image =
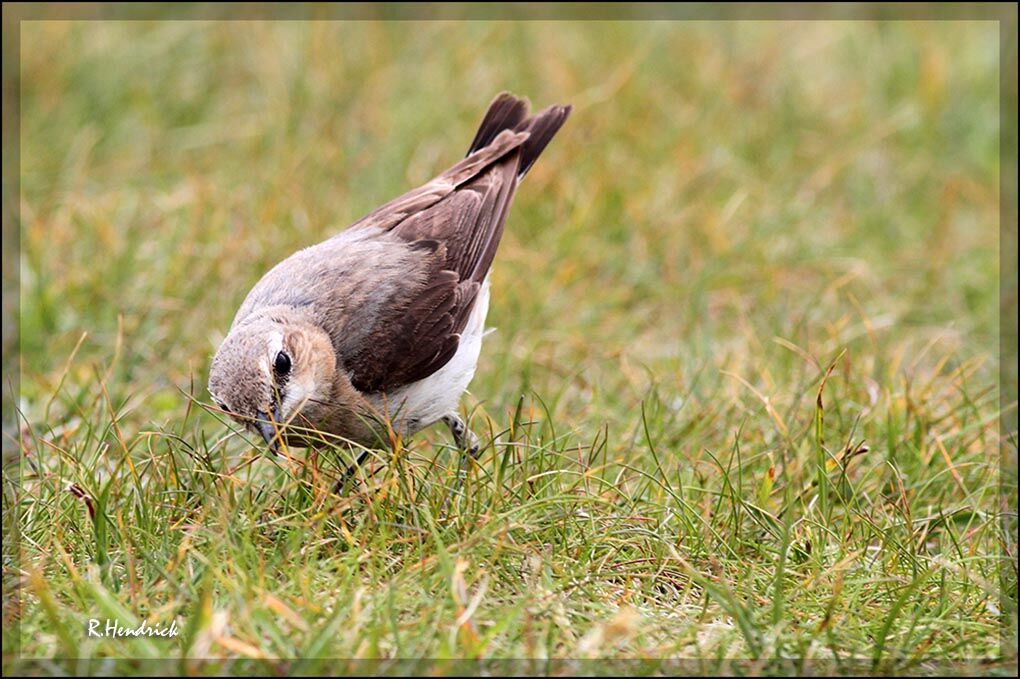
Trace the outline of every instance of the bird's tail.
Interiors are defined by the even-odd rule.
[[[468,151],[469,155],[491,144],[501,131],[529,132],[529,137],[522,146],[519,173],[521,177],[527,172],[568,117],[572,109],[571,105],[561,106],[551,106],[532,116],[528,117],[529,105],[526,99],[519,98],[509,93],[505,92],[497,96],[490,105],[484,118]]]

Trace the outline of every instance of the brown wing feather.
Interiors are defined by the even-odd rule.
[[[386,319],[378,318],[380,331],[354,360],[344,361],[353,383],[359,389],[370,393],[391,390],[427,377],[447,363],[457,350],[459,339],[499,244],[508,207],[517,183],[518,154],[514,153],[444,199],[404,221],[389,233],[390,237],[416,246],[424,242],[442,242],[442,247],[434,253],[423,283],[407,291],[409,298],[405,304],[392,304],[388,308],[400,311]]]
[[[460,186],[476,177],[490,165],[525,143],[528,138],[528,133],[505,130],[496,137],[490,145],[468,156],[445,172],[422,186],[407,193],[381,206],[344,230],[372,228],[390,230],[412,216],[434,205],[451,194]]]
[[[499,246],[508,209],[527,162],[529,167],[569,114],[569,108],[555,107],[528,119],[526,102],[503,94],[493,102],[465,159],[426,185],[384,205],[348,229],[375,230],[374,238],[387,239],[418,251],[416,270],[385,307],[389,312],[371,318],[372,327],[356,350],[341,357],[355,387],[368,393],[389,391],[425,378],[444,366],[457,351],[460,336]],[[541,144],[532,147],[528,139],[536,132]]]

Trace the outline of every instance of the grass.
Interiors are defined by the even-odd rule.
[[[627,659],[629,670],[879,672],[994,671],[1016,660],[1016,485],[1012,471],[999,498],[1000,449],[1015,457],[1016,441],[999,437],[999,164],[998,27],[982,22],[657,23],[621,22],[240,23],[55,21],[24,23],[21,36],[21,273],[19,425],[6,436],[4,466],[4,671],[140,672],[162,659],[164,671],[251,673],[253,668],[334,672],[401,668],[361,661],[431,658],[436,672],[453,671],[444,661],[537,659],[526,671],[602,671],[605,664],[556,665],[557,660]],[[277,260],[326,236],[458,159],[490,98],[503,88],[527,95],[538,105],[573,102],[576,112],[518,193],[494,271],[490,334],[464,411],[484,445],[461,493],[443,510],[455,478],[456,456],[440,428],[378,452],[348,497],[330,495],[331,477],[350,455],[333,449],[272,458],[205,408],[207,366],[245,292]],[[90,617],[182,627],[174,639],[87,638]]]

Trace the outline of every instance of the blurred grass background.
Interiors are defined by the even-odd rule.
[[[1015,653],[1015,518],[1000,524],[998,456],[998,438],[999,32],[994,22],[482,22],[44,21],[21,24],[21,483],[5,468],[4,518],[23,541],[14,581],[21,598],[5,603],[4,630],[17,623],[18,653],[31,657],[581,657],[864,660],[875,670],[913,669],[936,658],[964,661]],[[407,466],[386,464],[351,506],[335,508],[300,451],[291,467],[267,461],[184,395],[204,401],[208,362],[245,293],[270,266],[437,173],[462,155],[489,100],[502,89],[529,96],[536,106],[572,102],[576,111],[517,195],[493,274],[492,327],[465,409],[489,446],[455,520],[439,511],[448,440],[437,430],[408,445]],[[191,628],[178,642],[82,641],[85,618],[123,608],[150,622],[175,616]],[[72,482],[101,506],[97,514],[65,489]]]

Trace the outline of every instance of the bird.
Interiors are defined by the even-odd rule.
[[[348,473],[361,463],[370,448],[384,448],[396,435],[405,439],[441,421],[448,427],[462,455],[478,456],[478,441],[458,414],[459,401],[473,377],[480,354],[490,296],[490,271],[518,185],[572,112],[571,105],[554,105],[531,115],[528,100],[503,91],[491,102],[465,157],[428,182],[388,202],[321,243],[297,251],[269,270],[246,295],[212,360],[207,386],[215,406],[264,440],[270,450],[278,454],[281,445],[312,448],[325,442],[360,447],[363,451]]]

